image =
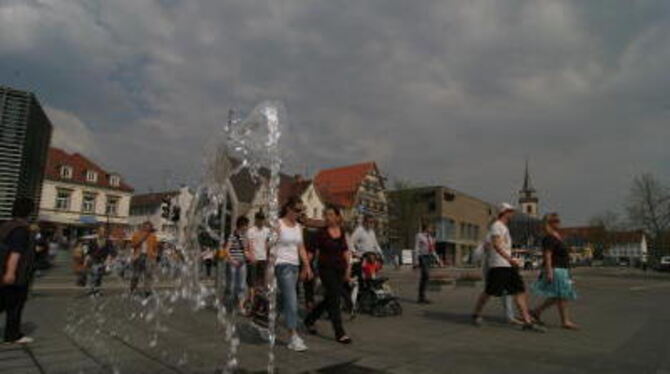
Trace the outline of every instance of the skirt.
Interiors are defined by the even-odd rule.
[[[574,288],[570,275],[569,269],[563,268],[553,268],[553,282],[550,283],[545,280],[544,271],[539,279],[532,284],[531,287],[532,292],[537,295],[546,298],[554,298],[564,300],[574,300],[577,298],[577,294]]]

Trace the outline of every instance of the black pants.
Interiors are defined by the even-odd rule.
[[[205,271],[206,275],[208,278],[211,277],[212,270],[213,264],[213,260],[211,259],[205,259],[204,262],[205,267]]]
[[[419,291],[419,295],[418,299],[421,301],[426,299],[426,291],[427,285],[430,279],[430,267],[432,263],[432,256],[428,255],[420,255],[418,259],[419,260],[420,272]]]
[[[325,297],[310,313],[306,319],[307,324],[312,324],[318,320],[323,313],[327,310],[337,339],[345,335],[342,323],[340,305],[341,294],[343,287],[344,273],[344,269],[338,269],[320,268],[320,277],[325,293]]]
[[[314,279],[304,281],[303,283],[305,302],[308,305],[313,305],[314,301],[315,285],[315,279],[313,278]]]
[[[21,332],[21,320],[23,309],[27,299],[28,293],[28,286],[22,286],[12,285],[0,287],[0,310],[4,310],[6,314],[6,321],[4,337],[4,342],[12,342],[18,340],[23,336]]]

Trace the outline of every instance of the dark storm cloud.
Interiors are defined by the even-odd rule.
[[[546,209],[561,210],[576,223],[601,210],[622,205],[631,176],[646,169],[667,177],[668,115],[670,108],[665,91],[670,79],[665,70],[670,60],[670,21],[667,2],[511,1],[310,1],[66,1],[0,2],[0,82],[35,90],[50,109],[60,129],[59,142],[88,152],[129,177],[139,189],[162,187],[168,174],[173,182],[196,178],[203,146],[219,129],[231,106],[243,113],[265,98],[281,99],[288,108],[290,122],[284,140],[288,169],[298,172],[374,158],[392,178],[403,178],[428,183],[446,183],[492,201],[513,199],[520,184],[524,159],[528,156]]]

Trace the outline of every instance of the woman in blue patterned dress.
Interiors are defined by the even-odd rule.
[[[555,305],[558,310],[563,328],[571,330],[576,330],[580,327],[571,321],[567,306],[569,301],[574,301],[577,297],[570,274],[570,260],[569,251],[562,238],[559,231],[560,225],[560,219],[558,213],[549,213],[544,218],[544,222],[545,236],[542,242],[543,256],[543,269],[539,280],[534,283],[531,288],[534,294],[545,298],[544,302],[531,312],[531,315],[539,322],[542,313],[550,307]]]

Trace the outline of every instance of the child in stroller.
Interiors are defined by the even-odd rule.
[[[379,272],[383,266],[381,257],[375,253],[366,253],[363,257],[361,265],[361,279],[358,280],[359,284],[359,288],[356,302],[357,308],[360,312],[368,313],[376,317],[395,316],[402,314],[402,308],[399,302],[395,296],[388,282],[388,278],[379,277]]]

